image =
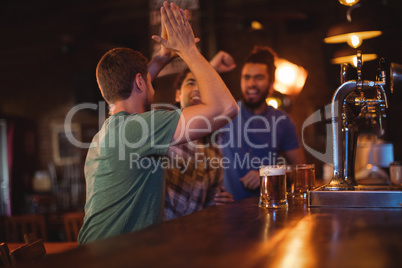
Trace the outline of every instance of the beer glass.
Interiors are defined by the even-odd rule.
[[[293,195],[294,176],[295,170],[294,165],[286,165],[286,188],[287,194]]]
[[[402,166],[400,162],[396,161],[390,164],[389,173],[390,171],[390,179],[393,185],[402,185]]]
[[[298,164],[300,165],[295,165],[294,182],[294,196],[297,197],[307,197],[307,195],[308,191],[313,189],[315,184],[315,168],[314,164]]]
[[[286,166],[273,165],[275,166],[260,166],[260,193],[259,206],[265,208],[280,208],[287,207],[288,205],[286,197]]]

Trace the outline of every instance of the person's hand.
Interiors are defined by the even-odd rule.
[[[219,191],[216,195],[215,193],[214,199],[215,205],[220,206],[220,205],[224,205],[228,203],[234,202],[233,197],[230,193],[226,192],[225,188],[222,185],[220,188],[220,193]]]
[[[172,50],[164,46],[159,43],[155,43],[154,49],[157,53],[153,56],[151,60],[148,64],[148,70],[150,74],[152,79],[155,79],[161,70],[169,63],[175,58],[179,56],[179,55]],[[161,18],[161,36],[159,37],[153,37],[155,40],[159,38],[161,38],[164,40],[169,40],[169,36],[167,32],[167,30],[164,23]],[[188,10],[183,11],[185,17],[188,18],[189,14]],[[195,42],[199,42],[199,38],[195,38]]]
[[[193,31],[186,17],[185,12],[173,3],[169,4],[166,0],[161,8],[161,25],[162,31],[161,36],[153,35],[152,39],[161,44],[165,49],[159,53],[172,53],[172,52],[180,54],[182,52],[190,50],[195,48],[196,50],[195,43],[196,43]]]
[[[160,44],[156,44],[161,48],[157,49],[159,56],[169,58],[173,58],[171,59],[178,57],[178,55],[174,52],[173,51],[168,49],[164,46]],[[162,28],[161,34],[161,38],[168,40],[168,37],[165,26],[162,24],[161,28]],[[189,12],[188,10],[184,10],[184,14],[187,19],[189,18]],[[198,43],[200,40],[200,38],[195,38],[195,43]]]
[[[218,72],[221,73],[228,72],[234,69],[236,66],[235,62],[232,56],[226,52],[224,51],[219,51],[213,58],[210,62],[211,66]]]
[[[173,58],[178,56],[177,54],[172,51],[168,49],[164,46],[159,44],[160,48],[159,52],[159,56],[164,57],[168,57]],[[163,23],[162,22],[161,29],[161,38],[168,40],[168,36],[166,30],[166,29]]]
[[[255,170],[252,170],[248,172],[244,177],[240,178],[240,180],[243,184],[246,189],[253,190],[257,189],[260,185],[260,181],[259,172]]]

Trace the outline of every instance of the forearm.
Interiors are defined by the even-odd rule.
[[[195,76],[203,103],[187,107],[183,109],[172,140],[178,144],[203,137],[208,133],[215,131],[230,121],[228,118],[233,118],[238,112],[238,106],[224,83],[218,74],[204,57],[200,54],[195,45],[196,41],[190,25],[183,12],[173,3],[164,2],[161,11],[161,27],[166,31],[166,38],[154,35],[153,39],[182,58]]]
[[[195,48],[185,53],[180,53],[180,55],[186,63],[196,78],[201,96],[203,104],[209,107],[209,111],[216,115],[232,117],[237,114],[238,107],[232,95],[220,76],[205,58],[200,54],[198,50]]]
[[[156,78],[159,73],[167,64],[171,62],[174,57],[168,56],[167,55],[163,56],[162,56],[158,54],[155,56],[149,61],[148,66],[148,72],[149,72],[152,79],[153,80]]]

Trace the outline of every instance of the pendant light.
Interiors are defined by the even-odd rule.
[[[361,46],[363,40],[373,38],[378,36],[382,34],[382,33],[374,23],[370,20],[356,20],[352,21],[351,14],[352,10],[361,6],[358,4],[348,8],[346,16],[347,18],[347,22],[336,25],[330,28],[327,33],[326,37],[324,40],[325,43],[342,43],[346,42],[350,47],[357,48]]]
[[[356,49],[351,48],[349,47],[350,48],[345,48],[335,52],[333,58],[329,61],[333,64],[339,64],[348,63],[354,66],[355,68],[357,65],[357,60],[356,53],[357,53]],[[362,54],[362,63],[365,62],[377,59],[378,57],[377,55],[368,48],[366,48],[362,50],[366,52]]]
[[[360,1],[358,0],[339,0],[339,2],[343,5],[348,6],[352,6],[358,3]]]
[[[348,22],[333,26],[328,30],[327,36],[324,40],[325,43],[342,43],[346,42],[351,47],[355,48],[360,47],[364,39],[368,39],[376,37],[383,33],[370,21],[366,20],[356,21]]]

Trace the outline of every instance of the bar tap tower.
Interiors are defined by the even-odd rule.
[[[331,103],[331,112],[334,174],[331,180],[328,184],[321,187],[320,190],[331,191],[353,190],[357,184],[355,178],[354,169],[357,139],[358,131],[361,130],[374,132],[378,136],[384,135],[383,124],[383,120],[386,115],[385,111],[388,106],[386,94],[384,88],[386,81],[386,76],[384,60],[380,60],[376,81],[363,81],[361,69],[362,61],[362,56],[361,51],[357,51],[357,80],[346,81],[347,75],[347,64],[341,64],[341,85],[334,93]]]

